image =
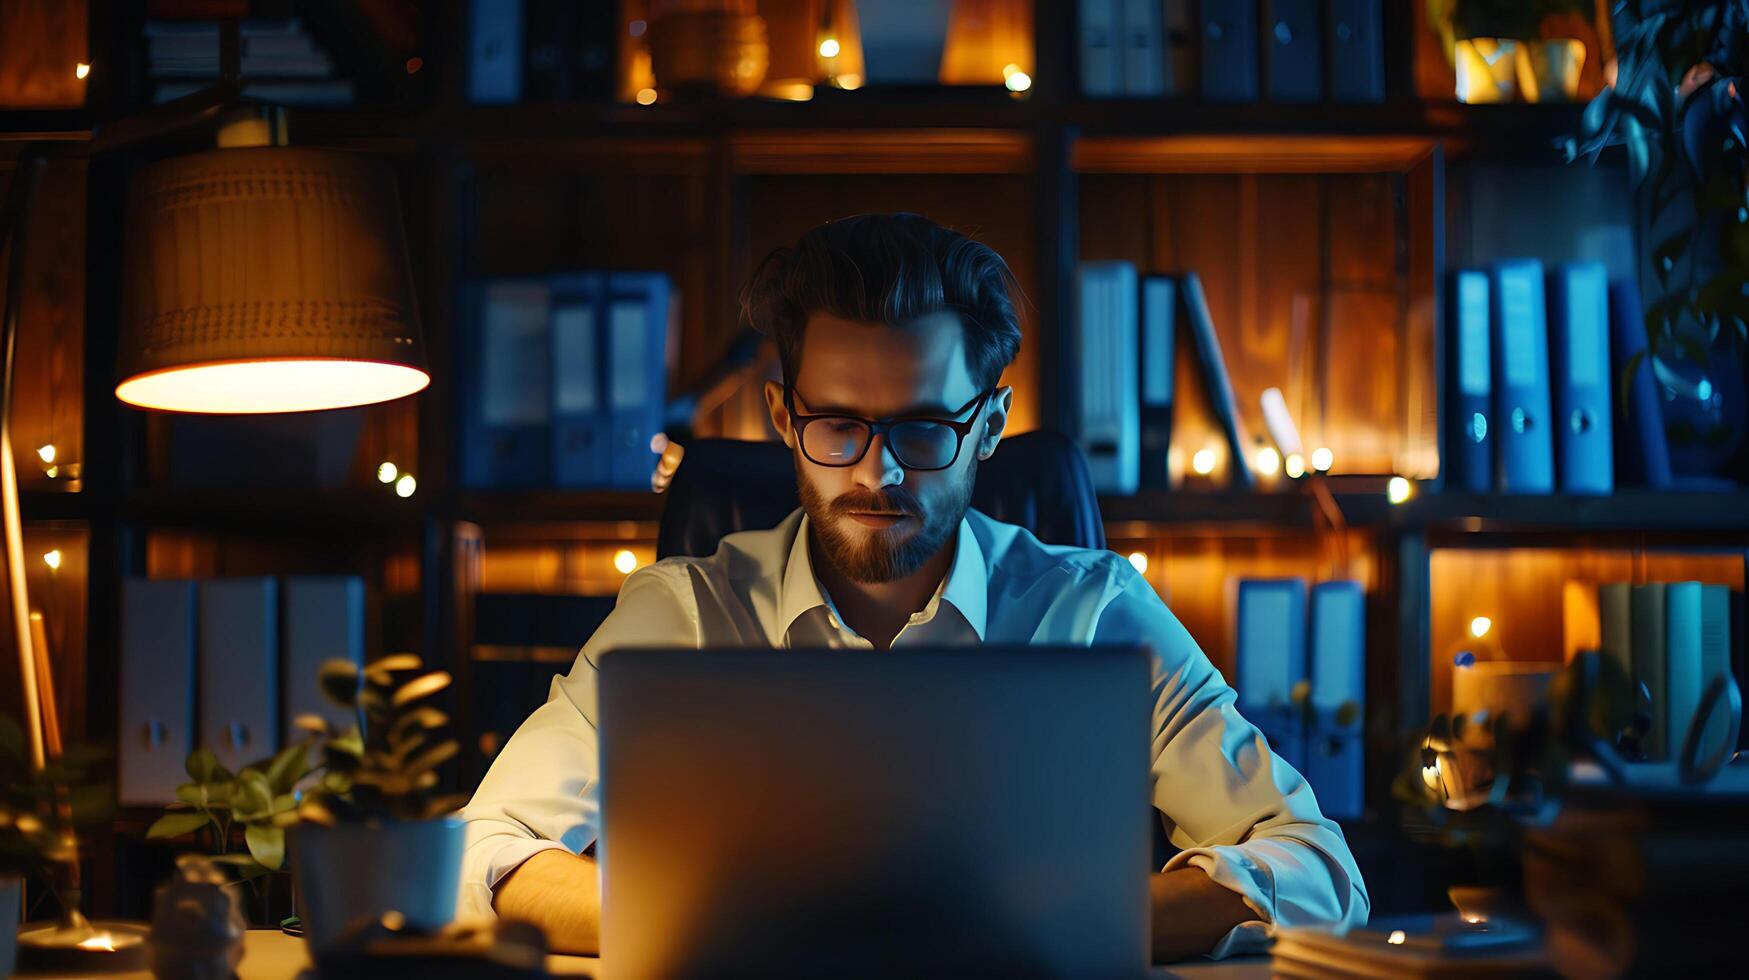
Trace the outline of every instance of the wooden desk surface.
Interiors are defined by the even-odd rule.
[[[239,980],[294,980],[310,966],[303,940],[275,930],[250,930],[245,939],[245,953],[238,970]],[[1200,962],[1156,968],[1151,972],[1154,978],[1184,977],[1188,980],[1269,980],[1271,963],[1267,957],[1248,957],[1218,962]],[[555,976],[597,977],[601,961],[593,957],[554,955],[548,958],[548,970]],[[117,975],[128,980],[151,980],[150,974],[143,972]]]

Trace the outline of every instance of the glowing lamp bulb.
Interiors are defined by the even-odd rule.
[[[1195,453],[1192,460],[1192,468],[1195,473],[1206,476],[1213,472],[1215,466],[1216,458],[1214,451],[1210,449],[1203,449]]]
[[[1391,504],[1401,504],[1408,500],[1413,494],[1413,487],[1407,479],[1396,475],[1390,479],[1387,485],[1387,497]]]
[[[1149,564],[1147,555],[1142,552],[1139,551],[1128,554],[1128,560],[1138,573],[1145,574]]]
[[[58,548],[45,553],[42,557],[44,562],[50,569],[57,570],[62,566],[63,558],[62,553]]]
[[[1327,472],[1333,467],[1333,454],[1331,450],[1322,446],[1313,450],[1311,457],[1312,468],[1318,472]]]
[[[83,80],[89,76],[92,67],[87,63],[80,62],[76,64],[75,71],[75,75],[76,79]]]
[[[57,447],[52,444],[47,444],[40,447],[37,451],[38,456],[44,464],[53,464],[57,456]]]
[[[1255,458],[1256,469],[1264,476],[1274,476],[1280,468],[1282,461],[1279,452],[1271,446],[1258,448]]]
[[[1387,940],[1388,943],[1394,945],[1403,945],[1406,941],[1406,934],[1404,930],[1393,930],[1390,934]]]
[[[614,567],[622,574],[629,574],[637,568],[638,563],[635,554],[628,549],[620,549],[615,554],[613,560]]]
[[[1284,472],[1291,479],[1298,479],[1304,476],[1306,469],[1304,457],[1299,453],[1291,453],[1286,456],[1284,463]]]
[[[399,475],[398,469],[393,462],[385,461],[379,465],[377,472],[377,477],[380,483],[389,484],[395,483]]]
[[[1032,80],[1028,74],[1018,70],[1005,76],[1005,86],[1012,92],[1018,93],[1028,91],[1032,84]]]
[[[417,482],[413,474],[402,474],[395,482],[395,491],[398,496],[404,498],[409,498],[416,492]]]
[[[1477,616],[1471,620],[1469,627],[1470,632],[1473,637],[1479,639],[1486,636],[1490,632],[1492,625],[1491,618],[1484,616]]]
[[[657,92],[652,88],[643,88],[638,91],[635,97],[638,104],[647,106],[654,104],[657,100]]]
[[[841,46],[838,40],[834,38],[828,37],[820,42],[819,49],[819,53],[821,57],[830,59],[838,56],[841,50]]]

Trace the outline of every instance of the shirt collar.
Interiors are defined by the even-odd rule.
[[[962,518],[958,529],[955,558],[944,581],[923,611],[921,619],[927,621],[939,612],[938,604],[944,601],[961,615],[982,643],[987,623],[988,575],[984,554],[968,521]],[[812,568],[808,539],[811,523],[805,512],[800,515],[779,586],[778,605],[779,635],[786,635],[796,620],[813,608],[830,605]]]

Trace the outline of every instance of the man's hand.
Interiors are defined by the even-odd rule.
[[[1150,880],[1152,953],[1154,962],[1172,962],[1208,953],[1235,925],[1260,918],[1235,892],[1216,883],[1201,868],[1185,865],[1168,872],[1154,874]]]
[[[560,850],[547,850],[535,854],[499,881],[494,891],[493,908],[500,918],[530,922],[543,929],[552,952],[596,955],[599,951],[600,890],[598,868],[595,861]]]

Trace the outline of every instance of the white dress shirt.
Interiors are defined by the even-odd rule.
[[[1045,545],[1027,531],[971,510],[959,526],[953,565],[934,596],[895,637],[892,646],[1145,644],[1157,651],[1154,675],[1153,801],[1176,853],[1165,869],[1191,864],[1240,896],[1258,917],[1233,929],[1214,950],[1216,957],[1261,947],[1272,926],[1365,923],[1370,905],[1362,880],[1339,827],[1322,816],[1308,783],[1269,749],[1265,739],[1235,708],[1235,694],[1148,583],[1124,559],[1110,552]],[[813,573],[807,541],[808,518],[798,509],[774,529],[730,534],[710,558],[674,557],[639,570],[627,579],[612,613],[583,647],[569,675],[554,678],[548,699],[510,738],[463,813],[467,826],[461,913],[491,916],[492,887],[528,857],[546,849],[585,850],[599,834],[596,660],[604,650],[622,646],[693,647],[735,646],[871,648],[871,644],[843,623]]]

